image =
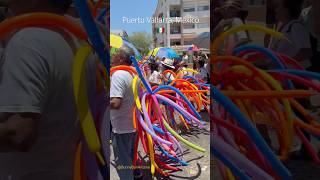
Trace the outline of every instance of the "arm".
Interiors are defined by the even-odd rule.
[[[292,28],[292,37],[293,43],[299,48],[299,52],[293,57],[298,61],[309,60],[312,58],[312,50],[310,41],[310,37],[309,32],[305,27],[300,24],[294,24]]]
[[[123,98],[115,97],[113,98],[111,98],[110,103],[111,110],[112,109],[119,109],[121,107],[122,99]]]
[[[0,67],[1,68],[0,95],[0,152],[12,152],[19,151],[24,152],[30,150],[33,146],[37,138],[39,118],[43,105],[43,101],[47,95],[48,71],[45,58],[38,53],[42,50],[40,47],[30,45],[30,39],[15,36],[9,42],[5,50],[3,62]]]
[[[28,113],[10,114],[6,113],[7,118],[0,123],[0,152],[11,152],[16,151],[25,152],[29,150],[33,145],[35,142],[37,138],[37,127],[39,115],[37,114],[32,113]]]
[[[124,97],[127,86],[123,72],[119,71],[113,74],[111,78],[110,91],[110,108],[113,109],[119,109],[121,106],[122,102],[122,98]]]

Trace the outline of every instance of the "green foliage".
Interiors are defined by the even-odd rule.
[[[133,32],[133,34],[129,36],[129,40],[138,50],[141,54],[142,56],[146,55],[149,51],[149,48],[152,43],[152,36],[146,32],[144,31],[140,31],[138,32]]]

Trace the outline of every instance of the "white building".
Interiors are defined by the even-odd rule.
[[[177,51],[186,51],[188,47],[190,47],[195,37],[201,33],[206,32],[210,32],[210,0],[158,0],[157,7],[153,16],[155,18],[173,18],[178,17],[182,19],[187,19],[188,16],[196,20],[196,23],[185,22],[163,23],[154,23],[152,27],[153,31],[154,44],[156,47],[163,46],[167,47],[171,47]],[[158,32],[158,28],[164,28],[164,33]]]

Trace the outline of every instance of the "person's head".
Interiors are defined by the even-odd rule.
[[[162,64],[163,70],[173,70],[176,68],[173,66],[174,62],[172,59],[165,58],[165,60],[161,62]]]
[[[1,7],[0,10],[0,22],[4,21],[6,18],[7,12],[7,8],[5,8]]]
[[[27,13],[36,12],[48,12],[60,14],[65,14],[69,8],[73,1],[74,0],[0,0],[0,6],[5,6],[7,7],[16,15]]]
[[[167,57],[162,57],[161,61],[164,61],[166,58]]]
[[[234,18],[235,17],[239,17],[244,4],[243,0],[226,0],[220,8],[218,9],[220,14],[221,14],[224,19]]]
[[[187,54],[188,53],[184,52],[183,51],[182,56],[186,56]]]
[[[197,67],[198,69],[204,67],[205,61],[205,60],[201,58],[201,59],[197,61]]]
[[[150,64],[150,68],[151,72],[158,71],[159,71],[159,65],[155,62],[151,62]]]
[[[287,23],[291,21],[299,18],[302,10],[303,0],[281,0],[276,10],[276,16],[277,20],[283,23]]]
[[[132,65],[131,56],[134,56],[134,51],[130,48],[126,46],[122,46],[124,47],[119,48],[116,53],[112,56],[111,64],[112,66],[125,65],[129,66]]]

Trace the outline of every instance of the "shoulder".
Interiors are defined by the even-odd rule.
[[[304,24],[302,23],[304,22],[296,21],[298,22],[294,22],[292,25],[292,29],[297,32],[308,32],[308,31]]]
[[[25,28],[21,30],[14,35],[11,40],[13,41],[18,40],[24,40],[35,41],[52,43],[53,40],[58,39],[63,39],[60,34],[51,30],[43,28],[36,28],[32,27],[30,28]]]
[[[130,76],[132,75],[128,72],[124,70],[118,70],[114,72],[112,76]]]
[[[13,35],[11,39],[10,39],[6,48],[6,51],[15,51],[16,48],[32,50],[28,52],[31,52],[36,53],[42,56],[49,56],[54,52],[59,50],[60,53],[63,53],[68,50],[68,44],[60,34],[51,30],[46,29],[42,28],[24,28]]]
[[[243,21],[239,18],[233,18],[232,20],[232,24],[235,25],[239,25],[243,24]]]
[[[112,76],[112,80],[131,80],[133,79],[132,75],[128,72],[123,70],[119,70],[115,72],[114,72]]]

